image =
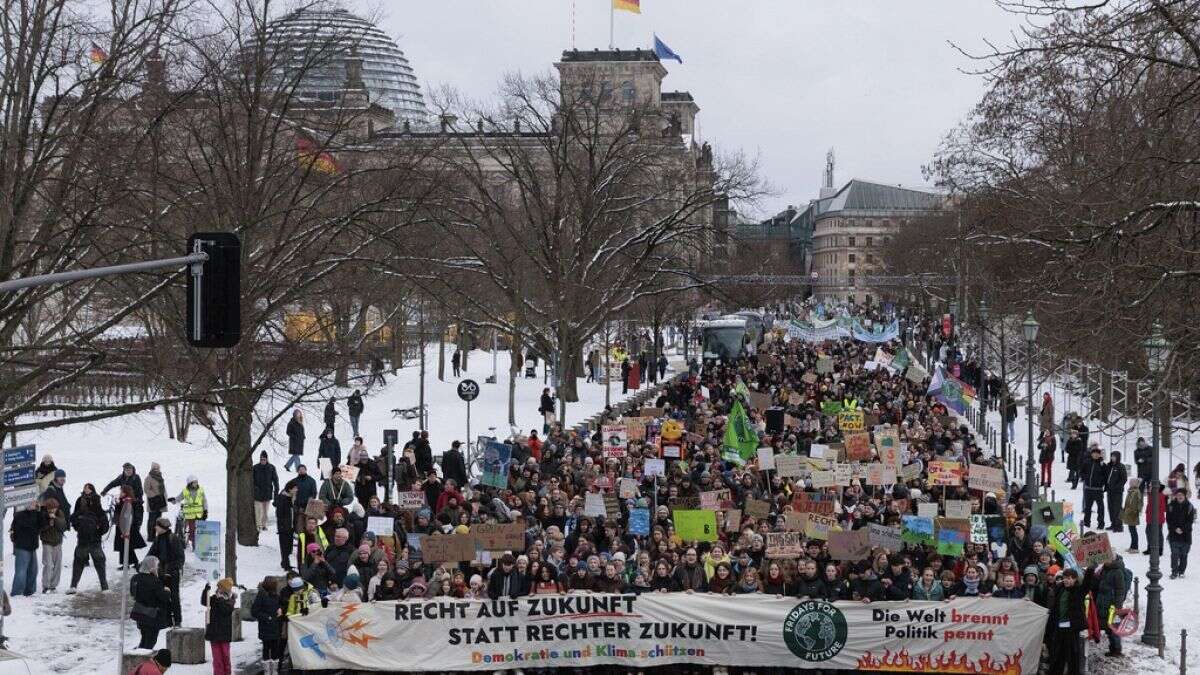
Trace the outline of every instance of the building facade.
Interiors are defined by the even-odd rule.
[[[813,280],[813,295],[822,300],[866,302],[878,298],[877,292],[864,277],[882,274],[881,250],[902,227],[912,221],[939,215],[944,209],[945,195],[854,179],[833,194],[813,201],[797,219],[811,223],[811,276]]]

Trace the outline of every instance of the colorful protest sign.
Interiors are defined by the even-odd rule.
[[[906,543],[917,544],[931,544],[935,543],[934,532],[934,518],[930,517],[906,515],[902,517],[901,540]]]
[[[945,500],[944,507],[945,517],[952,519],[969,519],[971,512],[971,502],[966,500]]]
[[[766,533],[766,557],[771,558],[795,558],[804,555],[804,543],[800,532],[790,531]]]
[[[701,509],[718,510],[721,496],[721,491],[702,491],[700,494],[700,499],[699,504]]]
[[[488,486],[502,489],[507,487],[508,470],[511,460],[512,448],[507,444],[495,442],[489,442],[484,446],[483,469],[480,482]]]
[[[622,458],[626,456],[628,444],[628,428],[623,424],[618,425],[602,425],[603,448],[605,457]]]
[[[875,438],[877,453],[883,465],[891,467],[896,472],[900,472],[901,462],[900,456],[901,444],[897,428],[890,426],[875,432]]]
[[[626,430],[627,439],[630,441],[645,441],[647,434],[647,419],[640,417],[632,417],[624,419]]]
[[[742,514],[741,510],[737,509],[728,509],[724,511],[724,528],[726,532],[730,532],[737,533],[740,529]]]
[[[905,482],[912,480],[919,479],[924,469],[923,463],[919,460],[916,462],[904,465],[901,471],[901,476]]]
[[[849,431],[862,431],[865,426],[865,415],[862,410],[855,409],[851,410],[843,410],[838,413],[838,428],[844,432]]]
[[[709,542],[718,540],[718,532],[715,512],[710,510],[695,509],[697,510],[678,510],[673,512],[672,516],[677,535],[685,542],[694,541],[702,541]]]
[[[810,539],[815,539],[826,540],[831,530],[837,526],[837,521],[834,517],[821,515],[816,513],[807,512],[807,522],[804,531],[805,536]]]
[[[643,469],[643,475],[648,477],[653,476],[665,476],[665,460],[660,458],[648,458],[644,460]]]
[[[877,546],[886,549],[890,552],[897,552],[901,550],[902,546],[902,534],[901,529],[882,525],[875,523],[868,523],[868,529],[869,541],[871,546]]]
[[[868,433],[859,431],[857,432],[845,433],[843,436],[843,443],[846,449],[847,460],[865,462],[871,460],[872,456],[870,437]]]
[[[962,555],[964,546],[969,541],[970,523],[966,520],[956,520],[945,518],[940,518],[936,521],[937,531],[937,550],[940,555]]]
[[[969,488],[986,492],[998,493],[1005,491],[1004,469],[976,464],[969,464],[968,483]]]
[[[826,498],[826,495],[816,494],[803,492],[795,495],[791,504],[794,510],[801,513],[815,513],[823,515],[833,515],[835,502],[832,498]]]
[[[943,367],[938,367],[927,393],[961,416],[973,402],[975,398],[975,392],[974,388],[945,371]]]
[[[606,516],[606,513],[603,495],[597,492],[590,492],[585,493],[584,512],[584,516],[597,517]]]
[[[871,545],[868,531],[863,529],[848,531],[833,531],[829,532],[828,545],[830,557],[835,560],[852,562],[865,559],[870,553]]]
[[[962,484],[963,472],[963,468],[961,463],[955,461],[937,460],[932,460],[928,466],[928,484],[931,486],[958,486]]]
[[[639,494],[637,481],[631,478],[622,478],[618,480],[618,496],[622,499],[627,499],[636,498]]]
[[[933,671],[922,664],[953,663],[958,672],[1037,673],[1048,612],[1036,603],[987,598],[959,598],[942,603],[906,602],[830,602],[764,595],[648,594],[590,594],[559,596],[532,596],[496,601],[445,597],[382,603],[332,603],[287,618],[288,651],[294,668],[309,671],[395,671],[397,663],[412,671],[443,672],[554,668],[586,669],[611,665],[611,670],[727,666],[760,670],[790,663],[804,669],[873,671],[892,668]]]
[[[641,508],[635,508],[630,510],[628,528],[630,533],[639,536],[648,536],[650,533],[650,516],[649,509]]]
[[[974,544],[987,544],[989,540],[988,535],[987,523],[983,515],[976,514],[970,516],[970,522],[971,526],[970,533],[970,542]]]
[[[502,551],[507,550],[517,552],[526,550],[525,529],[520,523],[480,523],[470,527],[470,534],[474,537],[480,548],[489,551]]]
[[[840,402],[833,400],[824,400],[821,405],[821,412],[826,415],[835,416],[839,414],[842,410],[842,405]]]
[[[196,521],[195,530],[194,549],[199,569],[204,570],[204,576],[211,583],[223,577],[224,559],[222,552],[223,545],[222,530],[222,522],[213,520],[202,520]]]
[[[1108,533],[1090,533],[1075,540],[1073,552],[1076,559],[1086,568],[1090,568],[1096,565],[1108,562],[1115,558],[1111,546]]]

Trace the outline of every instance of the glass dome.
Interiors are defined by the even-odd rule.
[[[271,25],[270,34],[273,45],[287,49],[289,53],[281,60],[290,77],[302,72],[297,94],[301,99],[335,101],[346,80],[346,61],[355,51],[362,62],[362,79],[369,93],[371,101],[394,111],[398,120],[424,121],[427,113],[419,83],[404,53],[390,36],[374,24],[340,8],[303,9],[286,15]]]

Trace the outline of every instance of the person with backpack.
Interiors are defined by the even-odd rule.
[[[172,533],[170,520],[164,517],[156,520],[154,524],[154,536],[148,554],[157,557],[159,561],[160,577],[171,596],[171,626],[178,626],[182,624],[182,616],[180,596],[180,577],[185,563],[185,545],[182,538]]]
[[[171,611],[171,597],[158,575],[158,558],[148,555],[141,562],[138,573],[129,581],[129,592],[133,600],[133,605],[129,617],[135,621],[141,634],[138,648],[147,650],[154,649],[159,633],[164,626]]]
[[[262,645],[262,661],[264,675],[277,675],[279,671],[279,662],[283,655],[285,640],[282,633],[283,623],[283,608],[279,596],[277,580],[272,576],[267,576],[262,581],[251,607],[251,614],[258,624],[258,635]]]
[[[1091,589],[1094,593],[1097,613],[1104,632],[1108,636],[1109,650],[1105,655],[1109,657],[1120,657],[1122,653],[1121,638],[1111,630],[1111,617],[1122,608],[1133,580],[1133,574],[1125,565],[1120,555],[1116,555],[1113,559],[1096,567],[1091,577]]]
[[[211,584],[206,584],[202,592],[201,605],[207,607],[205,626],[205,639],[210,642],[212,657],[213,675],[231,675],[230,646],[232,639],[232,619],[237,599],[233,591],[234,581],[230,578],[223,578],[217,582],[217,590],[210,594]]]
[[[84,569],[88,564],[89,558],[96,571],[102,591],[107,591],[106,560],[102,544],[103,538],[108,529],[108,521],[95,488],[91,483],[86,483],[79,498],[76,500],[70,521],[77,534],[76,546],[73,554],[72,577],[67,594],[75,594]]]

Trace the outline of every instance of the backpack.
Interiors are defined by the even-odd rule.
[[[1119,598],[1117,598],[1115,603],[1118,608],[1124,605],[1125,600],[1128,596],[1133,583],[1134,575],[1127,567],[1122,567],[1122,572],[1124,583],[1124,594]]]

